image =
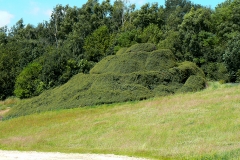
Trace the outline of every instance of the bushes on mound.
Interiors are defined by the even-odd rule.
[[[157,48],[154,44],[150,43],[139,43],[141,44],[137,44],[133,45],[127,49],[125,53],[126,53],[136,52],[134,53],[144,51],[148,52],[151,52],[157,49]]]
[[[175,58],[173,54],[170,50],[166,49],[159,50],[152,50],[157,47],[151,45],[151,52],[147,52],[146,50],[150,50],[150,49],[146,48],[145,51],[140,51],[136,52],[135,52],[137,49],[131,52],[128,51],[129,49],[126,50],[126,52],[112,56],[109,56],[103,59],[98,63],[90,70],[90,74],[114,73],[120,74],[124,74],[136,72],[159,71],[165,70],[173,67],[178,65],[177,64]],[[136,44],[134,48],[140,44]]]
[[[203,71],[194,64],[195,63],[189,62],[177,63],[173,54],[170,50],[156,50],[156,47],[152,44],[146,43],[148,44],[138,44],[131,47],[123,53],[109,56],[105,58],[97,64],[95,66],[90,72],[90,74],[79,74],[75,76],[68,82],[60,87],[47,91],[37,97],[24,101],[16,106],[8,116],[18,116],[37,112],[67,108],[71,108],[83,106],[89,106],[101,104],[147,99],[151,97],[172,94],[178,92],[198,91],[205,87],[205,77]]]
[[[196,75],[191,75],[187,80],[183,86],[179,91],[182,92],[192,92],[199,91],[205,88],[206,81],[203,77]]]
[[[146,61],[145,67],[147,71],[159,71],[171,68],[177,65],[176,62],[174,55],[169,49],[160,49],[162,50],[158,50],[151,52],[148,56],[148,57]]]

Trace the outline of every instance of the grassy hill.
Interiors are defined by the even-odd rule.
[[[71,109],[46,112],[17,118],[0,122],[0,149],[6,149],[49,151],[92,153],[110,153],[134,156],[146,157],[160,159],[240,159],[240,153],[240,86],[226,85],[220,85],[216,83],[210,83],[208,89],[199,92],[193,93],[178,94],[141,101],[136,101],[123,103]]]
[[[90,74],[78,74],[65,84],[59,87],[47,91],[36,97],[19,102],[19,104],[14,105],[6,118],[11,118],[45,111],[62,109],[73,108],[103,104],[106,104],[139,100],[147,99],[152,97],[172,94],[174,93],[192,91],[197,91],[205,88],[205,76],[202,70],[195,65],[194,63],[190,62],[177,63],[173,53],[169,50],[165,49],[157,50],[155,45],[150,43],[145,43],[141,44],[136,44],[123,51],[121,50],[115,55],[108,56],[95,65],[90,72]]]

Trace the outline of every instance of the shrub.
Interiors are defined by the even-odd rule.
[[[227,82],[229,81],[228,72],[228,71],[224,63],[208,63],[206,64],[201,67],[203,70],[207,78],[207,79],[215,81],[223,81]]]
[[[136,72],[144,69],[144,62],[147,57],[147,53],[143,52],[140,52],[140,53],[125,55],[125,54],[113,56],[109,56],[105,58],[94,66],[95,67],[90,70],[90,74],[94,74],[111,73],[117,73],[122,74]],[[128,60],[132,59],[131,60],[131,61]]]
[[[170,94],[174,94],[178,89],[182,87],[182,84],[181,83],[177,83],[173,82],[171,83],[170,83],[166,85],[161,84],[157,86],[154,90],[155,96],[165,96]]]
[[[200,76],[196,75],[191,75],[187,80],[185,84],[183,86],[179,91],[180,92],[192,92],[199,91],[205,88],[206,86],[206,82],[204,78]]]
[[[160,50],[156,50],[151,52],[142,51],[134,52],[127,52],[111,56],[106,57],[98,63],[92,68],[90,72],[91,74],[112,73],[118,73],[120,74],[137,72],[148,71],[160,71],[171,68],[177,65],[173,54],[170,50],[164,49]],[[147,44],[147,45],[151,46],[148,43]],[[146,44],[141,44],[144,46]],[[140,44],[137,45],[140,46]]]
[[[175,73],[173,72],[175,75],[174,79],[175,78],[177,78],[181,83],[185,83],[188,78],[192,75],[197,75],[201,77],[205,78],[204,72],[194,63],[186,61],[181,63],[180,63],[177,68],[173,68],[174,71],[175,69]]]
[[[162,50],[158,50],[151,52],[148,56],[148,57],[146,61],[146,70],[151,71],[160,71],[171,68],[177,65],[176,64],[175,58],[173,54],[170,50],[166,49],[160,49]]]
[[[16,80],[14,94],[19,98],[28,98],[35,95],[39,95],[43,90],[44,89],[44,85],[39,78],[39,74],[41,73],[42,67],[39,63],[34,62],[34,63],[29,64],[28,66],[23,69],[23,70],[19,75]]]
[[[182,92],[189,91],[197,91],[205,87],[205,77],[203,71],[194,64],[190,62],[176,63],[174,55],[172,54],[170,50],[156,50],[149,52],[143,51],[123,53],[123,54],[108,56],[95,65],[89,74],[78,74],[65,84],[54,89],[46,91],[42,94],[29,100],[27,100],[16,106],[14,110],[8,116],[18,116],[43,111],[86,106],[108,103],[131,101],[146,99],[151,97],[172,94],[178,91]]]
[[[143,51],[150,52],[151,52],[157,49],[156,45],[155,45],[151,43],[140,43],[133,45],[126,50],[126,53],[135,52]]]

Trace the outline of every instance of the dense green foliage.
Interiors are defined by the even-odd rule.
[[[179,92],[188,92],[197,91],[205,88],[205,76],[202,70],[193,63],[189,62],[177,63],[173,54],[170,50],[164,49],[157,50],[154,44],[147,43],[143,44],[136,44],[130,47],[124,52],[122,54],[112,55],[105,57],[90,70],[90,74],[78,74],[62,86],[44,92],[40,95],[31,99],[25,100],[13,107],[7,118],[50,110],[69,108],[73,108],[81,106],[89,106],[119,102],[141,100],[160,95],[167,95]],[[37,74],[40,69],[41,65],[34,63],[27,67],[26,67],[17,79],[16,95],[17,94],[21,95],[18,97],[29,97],[29,95],[40,91],[42,83],[37,80]],[[25,87],[25,84],[33,84]],[[32,73],[27,73],[31,71]]]
[[[65,83],[74,75],[81,73],[88,73],[94,65],[108,55],[122,54],[125,50],[120,48],[126,48],[138,43],[152,43],[159,49],[170,49],[178,62],[190,61],[196,63],[204,72],[209,80],[217,80],[227,82],[238,82],[240,73],[239,71],[240,67],[238,59],[239,53],[238,53],[240,25],[239,24],[240,16],[239,12],[240,0],[227,0],[219,5],[214,9],[199,5],[187,0],[166,0],[164,6],[159,6],[158,3],[147,3],[138,8],[134,4],[130,4],[126,1],[120,0],[110,3],[110,0],[105,0],[100,3],[98,0],[88,0],[82,7],[74,7],[57,5],[53,10],[50,20],[40,23],[36,26],[29,24],[25,24],[22,18],[11,28],[5,27],[0,28],[0,100],[15,95],[21,98],[31,97],[39,94],[44,90],[56,87]],[[39,90],[37,86],[31,91],[25,95],[21,95],[29,89],[23,87],[21,92],[19,87],[21,76],[25,74],[32,74],[32,71],[26,72],[32,63],[37,63],[41,66],[34,77],[36,84],[41,86]],[[140,51],[147,49],[151,50],[151,46],[138,46]],[[25,80],[25,86],[30,86],[35,83]],[[134,46],[127,51],[130,53]],[[132,68],[136,67],[133,61]]]
[[[39,80],[38,76],[39,76],[42,69],[42,66],[38,63],[32,63],[23,69],[23,70],[16,79],[15,90],[14,92],[17,97],[22,98],[26,98],[31,97],[35,95],[38,95],[43,89],[43,83],[40,81]]]

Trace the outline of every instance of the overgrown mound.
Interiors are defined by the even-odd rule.
[[[166,95],[178,92],[197,91],[203,89],[205,86],[205,77],[203,71],[193,63],[189,62],[177,63],[173,54],[171,51],[166,49],[162,50],[157,50],[155,45],[147,43],[145,44],[136,44],[122,52],[105,58],[97,64],[92,69],[89,74],[79,74],[75,76],[67,83],[61,86],[43,93],[39,96],[31,99],[24,100],[13,108],[8,117],[12,117],[50,110],[79,107],[80,106],[89,106],[107,103],[141,100],[160,95]]]

